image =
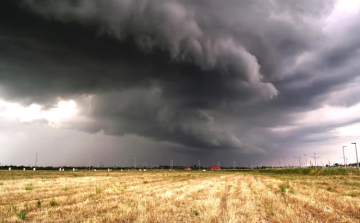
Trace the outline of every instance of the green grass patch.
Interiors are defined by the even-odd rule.
[[[27,210],[25,209],[21,210],[19,210],[21,211],[16,214],[18,218],[22,219],[20,220],[25,220],[27,214]]]
[[[281,191],[281,192],[285,193],[287,189],[291,188],[290,187],[289,182],[285,182],[285,183],[279,185],[279,187]]]
[[[344,180],[344,185],[356,187],[360,187],[360,183],[351,181],[347,179]]]
[[[349,175],[350,173],[354,175],[360,175],[360,172],[356,169],[347,169],[338,167],[324,168],[316,168],[312,167],[302,168],[299,167],[295,168],[272,168],[259,170],[260,173],[264,173],[283,174],[290,174],[311,175],[317,176],[334,175]]]
[[[358,195],[359,194],[355,191],[345,191],[343,194],[343,196],[357,197]]]
[[[33,185],[30,183],[25,185],[25,190],[33,190]]]

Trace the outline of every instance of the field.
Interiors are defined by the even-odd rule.
[[[180,222],[360,222],[360,178],[359,174],[335,175],[306,175],[302,174],[252,171],[220,171],[216,172],[180,171],[152,171],[142,172],[136,171],[112,172],[100,171],[94,172],[85,170],[76,172],[40,171],[10,171],[0,170],[0,214],[2,222]]]

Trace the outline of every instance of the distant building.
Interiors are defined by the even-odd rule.
[[[222,169],[218,166],[213,166],[209,167],[209,170],[220,170]]]
[[[192,170],[191,167],[185,167],[184,170],[188,171]]]

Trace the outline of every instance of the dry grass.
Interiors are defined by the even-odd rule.
[[[86,171],[72,172],[40,171],[35,172],[27,171],[0,171],[0,214],[2,222],[157,222],[360,222],[360,177],[355,175],[341,176],[317,176],[285,175],[233,172],[180,172],[156,171],[140,172],[136,171],[124,172],[90,172]]]

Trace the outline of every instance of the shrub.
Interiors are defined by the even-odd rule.
[[[197,210],[193,210],[194,213],[196,217],[197,216],[199,215],[199,211]]]
[[[96,194],[100,194],[101,193],[101,189],[100,188],[96,188]]]
[[[328,191],[332,191],[332,187],[328,186],[327,189]]]
[[[281,188],[281,192],[285,192],[286,190],[286,189],[282,183],[281,185],[279,185],[280,190]]]
[[[41,201],[39,199],[37,202],[37,208],[41,208]]]
[[[64,187],[63,189],[64,191],[68,191],[68,187]]]
[[[53,199],[49,202],[50,206],[54,207],[52,206],[57,206],[58,204],[58,202],[54,199]]]

